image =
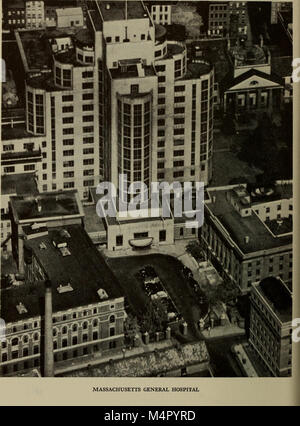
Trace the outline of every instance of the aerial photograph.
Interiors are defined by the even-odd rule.
[[[293,223],[293,2],[259,1],[33,0],[2,0],[1,195],[0,370],[0,377],[111,378],[143,377],[200,378],[267,378],[292,377]]]

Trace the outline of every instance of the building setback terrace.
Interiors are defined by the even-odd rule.
[[[17,222],[24,220],[34,220],[34,219],[60,216],[64,216],[81,214],[79,209],[78,196],[76,189],[75,191],[61,192],[56,192],[42,193],[36,197],[32,196],[21,196],[11,197],[11,206]]]

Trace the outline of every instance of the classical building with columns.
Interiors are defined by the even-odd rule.
[[[252,45],[250,46],[247,45],[243,46],[237,46],[230,50],[234,63],[233,69],[231,71],[223,81],[223,102],[224,112],[238,115],[247,112],[272,112],[280,109],[283,103],[285,83],[284,79],[280,76],[274,73],[271,66],[271,56],[268,48],[264,46]]]

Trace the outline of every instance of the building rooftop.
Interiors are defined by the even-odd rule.
[[[69,27],[60,29],[54,28],[50,28],[39,30],[21,30],[17,32],[21,42],[21,56],[23,57],[24,67],[26,72],[35,72],[40,71],[45,72],[48,70],[52,70],[52,58],[53,54],[50,41],[51,39],[65,37],[78,38],[79,42],[91,42],[91,37],[88,35],[89,31],[85,29],[84,30],[73,27]]]
[[[268,302],[271,306],[274,311],[279,317],[282,322],[287,322],[292,320],[292,295],[288,287],[284,284],[282,280],[274,277],[268,277],[263,279],[256,288],[259,292]]]
[[[10,0],[8,1],[7,1],[5,6],[10,9],[14,9],[14,8],[18,9],[21,8],[25,9],[25,1],[23,0]]]
[[[147,11],[142,2],[143,1],[137,1],[131,0],[126,2],[125,0],[111,1],[96,0],[102,14],[104,21],[108,21],[125,20],[126,18],[126,4],[127,6],[127,19],[141,19],[149,16]]]
[[[51,69],[51,64],[52,52],[48,40],[45,36],[46,30],[26,30],[24,31],[19,31],[18,34],[20,38],[23,52],[21,52],[21,55],[26,62],[25,67],[26,72],[41,70]]]
[[[292,235],[274,237],[268,228],[254,212],[249,216],[243,217],[237,212],[226,196],[227,190],[208,189],[212,200],[212,202],[205,205],[221,223],[228,233],[230,237],[235,242],[242,252],[246,254],[262,250],[266,250],[282,246],[292,244]],[[246,237],[248,238],[246,242]]]
[[[272,220],[268,220],[264,223],[270,230],[274,235],[279,236],[285,234],[292,233],[293,229],[293,221],[292,217],[288,217],[286,218],[281,218],[279,221],[278,219]]]
[[[1,195],[9,194],[14,195],[14,194],[19,195],[29,194],[33,195],[38,194],[37,183],[35,173],[21,173],[15,174],[5,175],[1,176]]]
[[[101,302],[98,292],[101,288],[105,291],[109,299],[114,299],[122,296],[118,281],[105,262],[104,258],[97,250],[81,225],[73,225],[62,228],[68,236],[65,237],[70,255],[62,255],[61,250],[53,245],[53,240],[57,233],[61,232],[61,228],[49,230],[49,234],[25,241],[26,250],[32,251],[38,262],[52,284],[53,313]],[[43,300],[45,292],[45,286],[44,281],[29,283],[25,283],[19,286],[11,286],[1,292],[1,315],[7,323],[43,315]],[[58,292],[59,285],[65,286],[69,284],[73,290],[66,292]],[[25,307],[27,311],[19,315],[16,307],[21,302]],[[40,249],[42,242],[44,248]]]
[[[209,63],[213,64],[215,71],[215,80],[218,84],[227,74],[232,66],[229,57],[227,53],[227,45],[226,40],[203,40],[199,41],[196,41],[191,44],[191,59],[202,59],[209,62]]]
[[[46,192],[42,193],[37,196],[32,195],[24,196],[13,196],[10,200],[14,217],[17,224],[20,221],[30,221],[36,219],[60,217],[74,215],[83,216],[82,208],[77,190],[70,190],[68,191],[64,191]]]

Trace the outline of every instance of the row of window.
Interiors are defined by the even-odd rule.
[[[93,93],[83,93],[82,96],[82,100],[93,100],[94,98],[94,97]],[[62,97],[62,101],[65,102],[73,102],[74,100],[74,96],[72,95],[63,95]]]

